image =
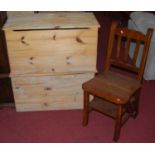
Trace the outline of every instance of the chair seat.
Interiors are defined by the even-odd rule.
[[[126,104],[131,96],[142,86],[138,80],[134,79],[113,71],[107,71],[107,72],[100,74],[99,74],[90,80],[84,83],[83,82],[82,88],[86,91],[97,96],[105,99],[106,100],[116,104]]]

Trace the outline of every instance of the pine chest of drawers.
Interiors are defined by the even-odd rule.
[[[17,111],[30,111],[49,110],[72,109],[78,109],[82,108],[83,102],[83,95],[81,85],[83,82],[93,77],[96,70],[97,44],[99,24],[92,13],[56,13],[46,14],[18,15],[9,17],[3,28],[5,34],[11,71],[10,75],[12,82],[16,108]]]

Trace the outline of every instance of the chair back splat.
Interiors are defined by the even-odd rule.
[[[119,67],[130,71],[136,73],[137,76],[135,77],[139,80],[142,80],[143,75],[144,71],[144,67],[146,62],[146,59],[148,54],[148,50],[153,31],[152,29],[148,29],[147,32],[147,34],[145,35],[138,31],[134,31],[127,28],[121,27],[117,27],[118,23],[114,21],[112,24],[110,33],[110,37],[108,47],[106,63],[105,68],[106,71],[109,70],[111,65]],[[129,51],[131,44],[132,43],[133,43],[135,47],[135,49],[132,56],[129,57]],[[141,56],[141,62],[138,63],[141,64],[137,67],[136,63],[139,55]],[[142,47],[142,53],[141,50],[140,50]]]
[[[149,49],[151,38],[153,33],[153,29],[148,29],[146,34],[143,34],[140,32],[123,27],[119,26],[117,22],[113,21],[111,27],[109,41],[107,53],[107,57],[105,66],[105,70],[103,73],[99,73],[93,78],[86,82],[81,85],[84,91],[84,99],[83,122],[83,126],[86,126],[88,123],[89,113],[93,110],[100,112],[111,117],[115,120],[115,125],[113,139],[114,141],[118,141],[120,134],[120,130],[122,125],[127,121],[130,116],[134,118],[137,116],[139,107],[139,97],[141,88],[141,84],[143,77],[144,70]],[[124,74],[117,69],[112,68],[115,67],[126,71],[130,73],[134,73],[135,76],[130,76],[130,74]],[[132,53],[132,55],[128,54],[131,46],[134,46]],[[93,95],[94,97],[91,101],[90,99],[90,95]],[[139,56],[141,61],[136,61]]]

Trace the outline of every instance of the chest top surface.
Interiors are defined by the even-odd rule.
[[[34,30],[49,29],[58,29],[77,28],[97,28],[99,27],[99,23],[98,22],[93,14],[94,13],[78,12],[73,13],[65,12],[57,12],[59,13],[41,14],[31,14],[23,15],[9,16],[7,20],[3,27],[4,32],[5,31],[10,30],[31,30],[36,29]]]

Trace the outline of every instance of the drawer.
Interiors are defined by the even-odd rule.
[[[36,75],[40,74],[45,75],[56,75],[61,73],[68,74],[73,73],[96,72],[96,64],[97,46],[97,42],[98,28],[87,29],[89,28],[84,28],[80,29],[70,29],[48,30],[29,30],[21,31],[23,30],[14,31],[10,30],[5,32],[7,43],[8,52],[11,69],[11,76],[24,75],[26,74],[31,75]]]
[[[12,78],[12,82],[13,86],[16,109],[18,111],[31,111],[50,110],[79,109],[83,108],[83,96],[82,83],[93,77],[94,75],[93,73],[89,74],[78,74],[72,75],[52,76],[28,77],[18,77]]]

